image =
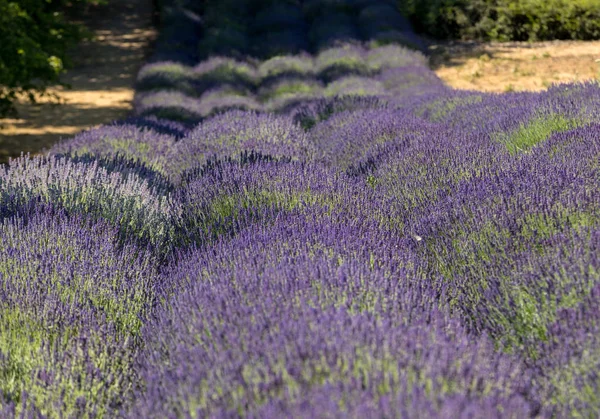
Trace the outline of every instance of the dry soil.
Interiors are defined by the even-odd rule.
[[[518,42],[508,43],[492,43],[458,42],[434,45],[430,48],[431,54],[431,65],[441,79],[454,88],[493,92],[520,91],[541,91],[556,83],[562,83],[600,79],[600,41],[553,41],[533,43]]]

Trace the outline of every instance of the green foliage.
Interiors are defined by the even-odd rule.
[[[0,71],[0,117],[15,114],[14,101],[21,96],[26,96],[32,101],[44,94],[49,85],[59,83],[59,75],[68,64],[67,49],[86,35],[82,26],[67,22],[64,12],[85,4],[100,4],[106,0],[20,0],[14,1],[0,0]]]
[[[516,153],[526,151],[545,140],[554,133],[559,132],[563,132],[578,126],[578,121],[570,119],[558,114],[549,116],[537,118],[525,125],[521,125],[516,131],[510,134],[499,134],[498,137],[501,141],[505,142],[506,146],[511,153]]]
[[[600,0],[398,0],[403,13],[411,19],[417,31],[425,33],[437,38],[452,38],[479,39],[505,41],[530,41],[554,39],[577,39],[581,40],[600,39]]]

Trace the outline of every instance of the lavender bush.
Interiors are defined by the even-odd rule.
[[[453,408],[460,412],[480,403],[498,415],[501,409],[487,400],[509,401],[514,415],[536,413],[539,406],[532,402],[537,395],[526,368],[518,359],[496,353],[485,336],[470,340],[458,322],[449,319],[425,284],[410,278],[412,245],[389,235],[380,236],[364,224],[341,214],[318,212],[279,218],[271,228],[253,227],[232,240],[217,244],[205,254],[193,253],[172,270],[169,279],[177,289],[184,285],[184,291],[172,298],[165,313],[157,314],[157,322],[148,326],[148,346],[141,359],[141,370],[145,371],[147,387],[138,400],[137,411],[156,418],[171,413],[195,416],[257,415],[285,411],[310,413],[316,407],[331,413],[345,414],[366,409],[380,414],[386,410],[384,398],[407,400],[414,394],[422,394],[418,400],[437,416],[448,410],[456,394],[468,395],[466,406]],[[321,404],[310,396],[323,391],[330,403]],[[390,254],[390,244],[395,246],[395,254]]]
[[[27,213],[35,209],[37,205],[42,204],[57,206],[72,214],[85,214],[97,219],[104,219],[119,227],[121,237],[125,240],[135,238],[145,245],[149,245],[166,252],[177,239],[176,234],[180,211],[179,204],[168,194],[164,194],[154,188],[145,180],[132,173],[123,173],[116,171],[110,171],[99,165],[98,161],[86,162],[77,162],[64,157],[24,157],[11,161],[8,166],[0,169],[0,215],[5,216]]]
[[[314,76],[314,70],[313,57],[307,53],[300,55],[296,55],[276,56],[262,62],[258,69],[259,74],[261,78],[261,83],[283,76],[293,76],[300,78]]]
[[[159,89],[168,89],[179,90],[192,95],[195,91],[193,83],[193,75],[190,67],[177,62],[159,62],[144,66],[138,73],[136,84],[136,90],[141,91]]]
[[[239,111],[230,111],[214,117],[201,124],[175,145],[170,156],[173,177],[186,171],[203,164],[212,157],[235,157],[244,151],[255,151],[274,157],[286,157],[305,160],[310,158],[313,152],[305,132],[290,117]]]
[[[600,88],[597,81],[557,86],[540,93],[489,94],[449,89],[427,66],[421,44],[391,0],[226,0],[220,1],[164,0],[162,28],[156,51],[139,73],[133,116],[114,124],[92,129],[54,146],[45,156],[23,156],[0,168],[0,417],[395,417],[520,418],[593,417],[599,416],[600,318],[596,303],[600,294]]]
[[[188,172],[185,181],[186,186],[181,192],[181,200],[184,204],[186,220],[190,223],[188,228],[199,241],[211,240],[224,235],[233,235],[240,229],[254,223],[264,224],[283,214],[312,207],[358,213],[354,207],[367,197],[369,191],[361,180],[351,178],[319,165],[287,161],[275,161],[265,156],[257,157],[256,161],[243,160],[218,161],[197,171]]]
[[[115,414],[128,399],[135,377],[132,362],[142,323],[152,305],[157,276],[157,263],[150,253],[129,244],[120,246],[118,229],[105,222],[95,222],[80,216],[67,217],[64,212],[47,207],[26,216],[5,219],[0,226],[0,311],[0,415],[10,417],[17,411],[35,416],[54,416],[57,412],[70,416],[104,416]]]

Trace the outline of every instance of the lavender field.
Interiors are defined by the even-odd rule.
[[[493,94],[451,90],[428,67],[422,43],[396,9],[394,0],[188,0],[164,2],[161,34],[154,54],[139,73],[134,116],[91,130],[56,145],[43,157],[21,157],[0,168],[0,417],[105,418],[303,417],[308,418],[529,418],[596,417],[600,414],[600,89],[598,82],[555,86],[545,92]]]

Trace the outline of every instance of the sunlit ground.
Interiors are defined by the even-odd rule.
[[[565,83],[598,79],[600,72],[600,41],[553,41],[534,43],[517,42],[509,43],[453,43],[441,44],[431,47],[431,63],[438,76],[451,86],[458,89],[468,89],[492,92],[523,91],[541,91],[556,83]]]

